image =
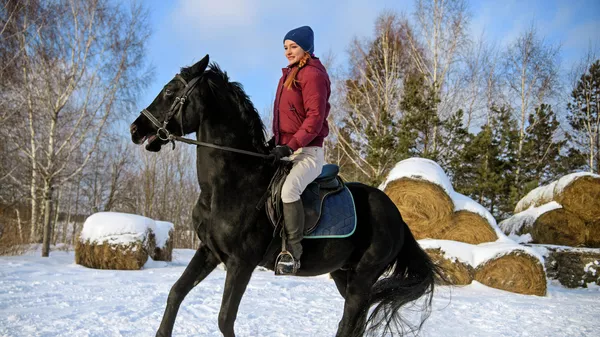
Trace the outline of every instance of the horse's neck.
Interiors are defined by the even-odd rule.
[[[202,147],[198,147],[197,152],[197,169],[198,179],[201,189],[209,191],[206,195],[212,198],[219,196],[224,198],[231,197],[239,197],[240,193],[247,195],[264,193],[270,180],[270,171],[264,159],[218,149]],[[228,143],[224,143],[226,137],[220,137],[210,134],[210,131],[206,132],[197,132],[197,139],[210,143],[236,148],[243,147],[239,142]]]

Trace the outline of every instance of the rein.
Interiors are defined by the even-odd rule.
[[[175,145],[174,141],[178,141],[189,144],[206,147],[237,153],[258,157],[266,159],[270,157],[269,155],[218,145],[199,141],[175,135],[171,133],[167,130],[167,125],[172,118],[176,115],[179,115],[179,119],[182,135],[184,134],[183,129],[183,115],[182,111],[188,96],[197,84],[200,78],[199,76],[192,79],[189,83],[178,74],[176,77],[185,84],[184,92],[183,95],[176,97],[175,101],[169,110],[165,119],[162,124],[146,109],[143,109],[141,113],[145,116],[158,128],[156,134],[159,139],[165,141],[171,141]]]

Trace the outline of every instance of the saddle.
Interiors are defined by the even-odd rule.
[[[309,184],[301,196],[304,208],[305,217],[304,234],[308,235],[316,229],[324,210],[323,206],[327,198],[344,190],[345,186],[344,181],[338,176],[339,170],[339,166],[332,164],[327,164],[323,166],[321,174],[312,182]],[[281,229],[283,214],[281,196],[281,189],[285,180],[291,169],[292,163],[282,163],[277,170],[271,182],[265,205],[268,217],[274,228],[274,235]]]

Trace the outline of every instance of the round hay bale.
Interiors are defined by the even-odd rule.
[[[442,284],[459,285],[467,285],[471,283],[473,279],[474,270],[471,266],[456,259],[451,260],[445,257],[443,251],[439,248],[435,249],[427,249],[425,250],[435,264],[441,269],[441,273],[445,280],[441,280]]]
[[[550,252],[545,261],[546,270],[549,278],[555,279],[559,281],[561,285],[570,288],[575,288],[580,287],[587,288],[589,283],[594,283],[600,286],[600,250],[596,249],[575,248],[563,249],[547,248]]]
[[[495,288],[521,294],[544,296],[546,293],[546,276],[542,265],[538,259],[520,250],[516,250],[507,254],[489,260],[479,265],[475,270],[474,279],[483,284]]]
[[[134,270],[141,269],[146,262],[150,253],[154,251],[156,244],[152,231],[156,229],[154,220],[139,215],[114,212],[99,212],[91,215],[86,219],[76,245],[76,263],[92,268],[101,269]]]
[[[555,199],[566,209],[576,214],[586,222],[590,222],[600,220],[600,178],[593,176],[582,176],[575,179],[564,187],[559,193],[555,193]]]
[[[433,238],[439,238],[439,236],[445,229],[451,225],[451,218],[453,213],[454,207],[452,200],[440,186],[425,180],[408,178],[401,178],[388,183],[384,191],[391,199],[398,208],[404,220],[408,225],[416,239]]]
[[[100,244],[91,242],[88,240],[85,242],[77,241],[75,251],[75,262],[86,267],[98,269],[127,270],[137,270],[141,269],[148,259],[147,244],[141,241],[124,244],[111,244],[106,241]]]
[[[537,218],[532,227],[530,233],[534,242],[539,243],[561,245],[571,246],[575,247],[584,245],[586,241],[586,227],[584,222],[576,215],[564,209],[555,209],[542,214]]]
[[[454,212],[451,223],[453,224],[442,233],[440,239],[458,241],[473,244],[478,244],[486,242],[492,242],[498,240],[498,237],[495,231],[485,218],[476,213],[465,210]]]
[[[586,247],[599,248],[600,248],[600,220],[596,221],[590,222],[586,224],[587,229],[586,246]]]

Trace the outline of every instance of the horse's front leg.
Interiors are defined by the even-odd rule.
[[[219,328],[225,337],[235,337],[234,324],[237,314],[240,302],[247,286],[249,282],[255,266],[250,265],[241,261],[230,258],[226,265],[227,267],[227,272],[221,307],[218,320],[219,324]]]
[[[179,279],[172,287],[168,296],[167,305],[158,331],[156,337],[171,337],[177,313],[180,305],[189,291],[213,271],[219,262],[206,245],[202,244],[196,252],[194,256]]]

